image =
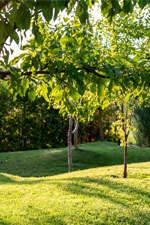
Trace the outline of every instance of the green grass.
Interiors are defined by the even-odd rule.
[[[39,177],[56,175],[66,173],[68,172],[67,155],[67,148],[58,148],[60,149],[41,150],[29,151],[25,151],[5,153],[0,153],[0,172],[6,173],[23,177]],[[123,151],[123,147],[119,147],[117,144],[108,142],[97,142],[93,143],[84,144],[80,145],[80,149],[76,151],[73,149],[73,165],[74,171],[86,169],[91,168],[102,167],[106,166],[119,165],[123,164],[123,157],[124,153]],[[132,146],[128,150],[128,163],[146,162],[150,160],[150,148],[141,148]]]
[[[66,148],[60,149],[7,153],[0,153],[0,225],[45,225],[49,224],[56,225],[87,225],[91,224],[116,225],[132,225],[150,225],[150,149],[146,148],[130,147],[128,153],[128,179],[122,179],[123,165],[123,149],[115,144],[106,142],[98,143],[90,143],[80,146],[80,151],[73,151],[73,165],[76,172],[71,173],[67,173],[67,153]]]

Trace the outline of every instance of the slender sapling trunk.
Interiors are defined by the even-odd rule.
[[[125,135],[125,140],[124,153],[124,170],[123,177],[126,178],[127,178],[127,143],[128,135]]]
[[[78,148],[78,127],[74,133],[74,145],[76,151]]]
[[[72,172],[73,171],[72,158],[72,152],[71,145],[72,131],[72,118],[70,115],[69,119],[69,123],[68,136],[68,162],[69,172]]]

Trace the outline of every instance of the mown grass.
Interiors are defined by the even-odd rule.
[[[32,177],[30,176],[37,177],[48,176],[60,174],[69,172],[68,171],[67,148],[61,148],[57,149],[41,150],[29,151],[25,151],[5,153],[0,153],[0,172],[8,173],[11,174],[23,177]],[[119,147],[117,144],[108,142],[94,142],[96,143],[91,143],[79,145],[80,149],[76,151],[73,148],[73,167],[74,171],[86,169],[106,166],[119,165],[123,164],[123,157],[124,153],[123,151],[123,147]],[[150,160],[150,148],[141,148],[134,146],[128,148],[128,163],[146,162]]]
[[[80,146],[81,150],[74,152],[74,169],[79,171],[71,173],[59,174],[67,171],[67,154],[66,149],[20,152],[0,154],[0,221],[0,225],[44,225],[48,224],[57,225],[85,225],[92,224],[113,225],[122,224],[145,225],[150,224],[150,149],[146,148],[144,149],[135,147],[129,148],[129,152],[128,179],[122,179],[123,165],[118,165],[123,163],[123,149],[112,143],[91,143]],[[51,176],[56,173],[60,175]]]

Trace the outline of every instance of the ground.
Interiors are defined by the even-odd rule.
[[[123,166],[123,149],[116,144],[105,142],[98,142],[81,145],[79,151],[73,150],[73,164],[76,171],[72,173],[67,173],[67,152],[65,148],[61,149],[57,149],[34,151],[7,153],[0,153],[0,160],[0,225],[43,225],[50,224],[54,225],[91,224],[115,225],[120,224],[125,225],[129,224],[138,225],[146,225],[150,224],[150,164],[150,148],[141,148],[135,147],[129,148],[128,155],[128,179],[122,178]]]

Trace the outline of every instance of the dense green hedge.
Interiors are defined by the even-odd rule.
[[[11,151],[26,150],[48,148],[58,147],[62,147],[67,145],[68,118],[64,118],[60,115],[58,110],[51,108],[53,107],[48,108],[48,103],[42,98],[36,98],[33,103],[29,98],[27,93],[24,98],[18,97],[16,101],[14,102],[7,86],[1,83],[0,88],[0,147],[0,152]],[[79,129],[79,143],[82,143],[100,140],[99,123],[99,115],[98,110],[94,116],[93,121],[88,121],[88,117],[85,123],[80,122]],[[104,135],[104,139],[113,141],[115,136],[111,128],[111,119],[112,117],[110,109],[108,112],[103,112],[102,115]]]
[[[31,149],[35,149],[56,147],[65,146],[67,139],[67,133],[68,121],[63,119],[60,115],[58,111],[53,109],[54,108],[49,109],[47,104],[42,98],[36,99],[33,103],[27,98],[19,99],[13,103],[13,106],[7,105],[8,110],[5,114],[1,115],[0,120],[1,125],[0,136],[1,141],[0,146],[1,151],[11,151]]]
[[[135,114],[134,125],[136,129],[135,133],[134,134],[136,142],[137,145],[145,147],[143,146],[145,146],[149,147],[150,145],[150,108],[145,108],[139,109],[139,108],[135,110]]]

